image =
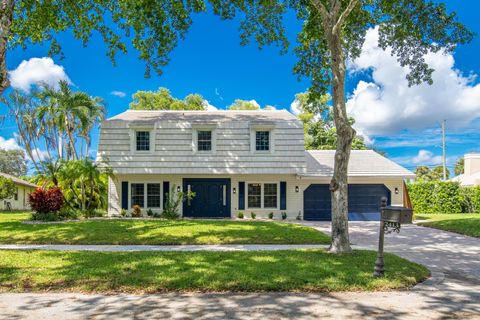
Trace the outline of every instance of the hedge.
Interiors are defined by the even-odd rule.
[[[480,186],[476,187],[462,187],[456,182],[432,181],[430,182],[415,182],[408,185],[408,189],[413,208],[416,213],[480,213]]]

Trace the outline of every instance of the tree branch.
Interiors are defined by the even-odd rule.
[[[330,14],[324,5],[321,1],[322,0],[311,0],[314,7],[318,10],[322,17],[322,20],[325,21],[325,22],[330,20]]]
[[[349,15],[353,10],[359,1],[357,0],[350,0],[350,1],[347,7],[342,13],[335,24],[332,30],[333,35],[334,34],[337,33],[342,26],[344,22]]]

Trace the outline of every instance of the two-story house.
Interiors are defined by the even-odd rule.
[[[123,209],[129,210],[136,203],[144,209],[162,211],[167,195],[172,191],[194,191],[196,197],[183,203],[181,214],[185,217],[234,217],[239,210],[248,214],[253,211],[260,217],[265,217],[272,211],[277,218],[285,211],[289,219],[331,220],[331,203],[328,185],[333,171],[334,151],[305,151],[303,123],[287,111],[137,111],[129,110],[102,122],[98,158],[106,160],[113,169],[114,177],[109,180],[108,214],[117,215]],[[414,176],[411,172],[373,151],[352,151],[349,169],[349,198],[351,219],[377,219],[381,197],[386,196],[391,204],[402,205],[404,201],[404,179]]]

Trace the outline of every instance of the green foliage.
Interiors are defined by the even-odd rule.
[[[410,198],[412,202],[413,208],[416,213],[462,213],[464,209],[464,195],[462,194],[460,185],[455,182],[433,181],[422,181],[408,184],[408,187]]]
[[[272,213],[271,211],[268,215],[269,219],[273,219],[274,215],[273,211]]]
[[[462,157],[457,160],[457,161],[454,168],[454,173],[455,175],[459,175],[464,173],[464,158]]]
[[[463,212],[468,213],[480,213],[480,186],[476,186],[474,187],[462,187],[460,191],[461,191],[461,195],[464,200],[463,205]]]
[[[147,214],[147,216],[152,217],[154,216],[154,214],[153,210],[149,208],[146,212]]]
[[[127,210],[122,208],[120,212],[120,214],[122,217],[126,217],[128,213]]]
[[[161,215],[162,218],[167,219],[177,219],[180,217],[179,208],[180,204],[185,201],[190,201],[195,197],[195,193],[191,191],[185,192],[179,191],[181,192],[176,192],[176,186],[177,185],[173,184],[169,193],[165,194],[166,200],[165,207]]]
[[[432,169],[426,166],[418,166],[415,170],[416,177],[415,180],[418,181],[425,181],[423,182],[431,181],[435,181],[442,180],[443,178],[443,166],[437,166]],[[450,174],[449,170],[450,169],[446,168],[446,175],[447,179],[449,178]]]
[[[17,191],[17,188],[13,181],[10,179],[0,176],[0,201],[13,197]]]
[[[260,110],[260,106],[252,101],[243,100],[239,99],[237,99],[226,109],[231,110]]]
[[[282,212],[281,214],[282,220],[286,220],[287,218],[287,213],[286,212]]]
[[[250,217],[251,215],[251,219],[256,219],[256,213],[255,212],[251,212]]]
[[[244,213],[241,211],[240,210],[237,214],[237,218],[239,219],[243,219],[244,217]]]
[[[5,150],[0,148],[0,172],[8,174],[17,177],[21,176],[26,175],[27,171],[27,167],[26,163],[25,152],[22,150]]]
[[[198,94],[191,94],[187,96],[182,100],[173,97],[168,89],[164,88],[159,88],[156,92],[150,91],[138,91],[132,96],[134,100],[130,104],[130,109],[137,110],[205,110],[204,100],[202,96]]]
[[[337,143],[337,133],[333,117],[333,108],[328,104],[331,100],[331,96],[327,94],[317,97],[311,95],[307,92],[295,94],[296,105],[300,112],[297,117],[304,123],[305,149],[324,150],[329,150],[336,149]],[[357,150],[363,150],[367,149],[362,136],[355,136],[355,137],[352,143],[352,149]],[[354,124],[354,119],[350,117],[350,123]]]

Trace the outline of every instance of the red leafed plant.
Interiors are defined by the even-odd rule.
[[[39,188],[34,191],[28,195],[28,201],[32,209],[38,213],[47,213],[54,212],[58,211],[62,207],[64,200],[63,194],[59,188],[55,188],[45,189]]]

